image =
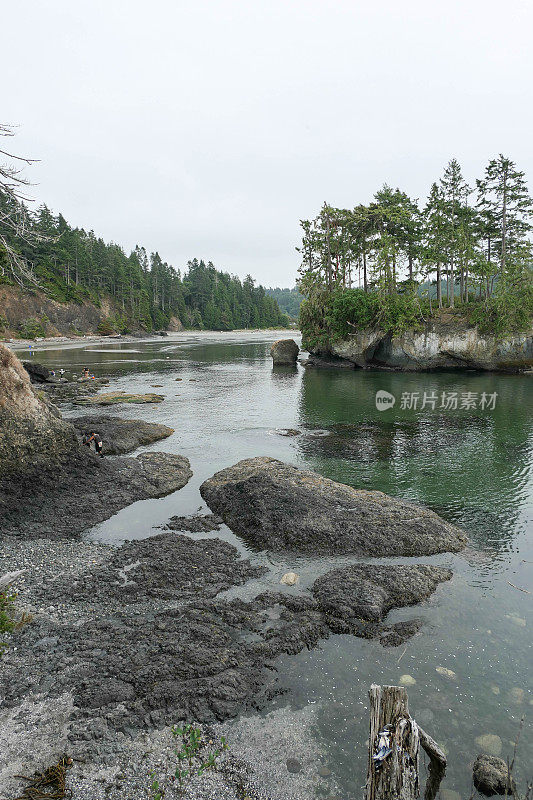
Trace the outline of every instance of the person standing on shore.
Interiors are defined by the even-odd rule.
[[[103,443],[101,438],[97,433],[93,433],[92,435],[94,439],[95,449],[95,453],[101,457],[101,458],[105,457],[103,455]]]
[[[94,448],[96,454],[103,458],[103,443],[101,437],[96,433],[94,432],[90,434],[86,433],[83,437],[82,444],[87,446],[91,449],[91,442],[94,442]]]

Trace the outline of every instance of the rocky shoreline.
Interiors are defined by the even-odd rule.
[[[410,330],[397,334],[381,330],[367,330],[355,331],[347,338],[330,342],[327,346],[309,347],[310,357],[304,364],[309,367],[364,369],[379,369],[399,371],[462,370],[494,371],[515,373],[533,368],[533,331],[510,334],[501,337],[480,333],[477,327],[469,324],[457,315],[443,313],[436,320],[428,321],[421,330]],[[301,347],[307,348],[305,337]]]
[[[329,770],[317,766],[321,756],[306,730],[283,729],[289,749],[262,755],[268,724],[279,733],[279,716],[255,724],[255,736],[245,715],[266,708],[277,692],[276,660],[310,649],[334,634],[352,635],[397,648],[425,625],[419,614],[398,622],[388,618],[389,612],[421,603],[438,591],[448,591],[452,571],[435,565],[352,563],[324,571],[307,590],[298,588],[296,580],[282,583],[245,601],[231,591],[263,576],[266,568],[241,557],[236,547],[215,536],[223,521],[244,540],[267,551],[305,552],[316,555],[349,554],[353,557],[419,555],[459,551],[467,541],[464,533],[431,512],[376,492],[361,492],[269,458],[248,459],[219,472],[202,485],[201,492],[215,514],[170,518],[160,534],[114,547],[81,541],[78,535],[135,500],[167,494],[185,485],[192,474],[187,458],[151,451],[130,459],[123,454],[172,434],[172,428],[102,415],[63,420],[56,408],[32,389],[28,376],[13,354],[0,348],[0,394],[2,415],[0,501],[2,515],[0,573],[25,570],[14,585],[19,612],[26,612],[25,624],[5,635],[6,647],[1,660],[0,789],[4,792],[17,792],[16,775],[45,767],[66,751],[74,760],[68,781],[80,800],[152,798],[150,773],[169,776],[176,761],[170,727],[182,721],[192,722],[214,741],[230,729],[239,746],[222,757],[219,770],[190,785],[188,797],[198,800],[276,800],[308,797]],[[101,459],[79,443],[87,427],[98,427],[113,457]],[[324,784],[325,796],[333,797],[334,780]],[[194,537],[214,530],[213,538]]]
[[[129,774],[135,756],[147,742],[167,742],[162,752],[154,751],[154,758],[172,760],[170,726],[184,718],[213,726],[265,705],[276,692],[276,656],[312,647],[332,632],[349,632],[367,637],[379,636],[384,645],[396,645],[420,628],[420,619],[388,626],[381,622],[389,608],[417,602],[432,593],[440,581],[447,581],[452,573],[435,567],[407,566],[402,573],[391,567],[373,572],[369,564],[333,571],[317,581],[311,595],[296,595],[288,590],[260,595],[250,602],[222,599],[220,593],[259,575],[262,569],[240,559],[234,547],[218,539],[195,540],[171,531],[117,548],[89,543],[16,540],[0,558],[0,573],[15,565],[26,571],[17,584],[21,607],[34,618],[11,637],[0,665],[3,689],[2,712],[4,720],[2,750],[8,757],[0,770],[0,785],[15,789],[14,774],[50,762],[62,750],[76,756],[72,774],[74,785],[85,785],[88,793],[75,796],[100,797],[96,790],[104,773],[108,797],[125,798],[124,783],[115,776]],[[224,771],[214,781],[220,794],[209,794],[210,781],[196,797],[242,797]],[[267,797],[254,784],[254,768],[240,766],[239,780],[246,778],[246,791],[249,797]],[[143,763],[142,775],[133,767],[136,797],[147,797],[149,768]],[[346,580],[359,587],[359,601],[346,605]],[[295,754],[305,763],[304,752]]]

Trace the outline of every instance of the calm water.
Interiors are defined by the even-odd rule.
[[[402,675],[409,674],[417,681],[409,690],[411,710],[422,726],[448,750],[450,764],[444,787],[469,797],[471,785],[471,761],[481,749],[474,739],[487,733],[500,736],[502,757],[510,756],[522,714],[527,717],[519,745],[517,778],[533,776],[533,740],[530,720],[533,715],[532,645],[533,597],[509,584],[533,592],[532,506],[533,388],[531,376],[438,373],[417,375],[368,372],[272,369],[268,352],[275,333],[184,336],[135,344],[123,343],[39,352],[35,360],[79,373],[86,364],[95,374],[111,376],[111,389],[160,392],[167,398],[160,405],[111,407],[110,413],[166,423],[175,429],[173,436],[152,447],[188,456],[195,474],[186,488],[166,498],[137,503],[96,528],[90,535],[110,543],[152,535],[172,514],[187,514],[205,508],[197,487],[214,472],[247,456],[270,455],[358,487],[375,489],[424,504],[466,530],[470,537],[469,550],[457,556],[443,555],[421,560],[452,567],[455,577],[422,606],[392,613],[395,620],[421,615],[426,620],[420,634],[400,648],[384,649],[378,644],[347,636],[334,636],[315,650],[280,660],[279,682],[286,691],[275,703],[298,709],[311,703],[317,705],[315,734],[326,751],[328,764],[346,799],[360,797],[366,771],[367,693],[370,683],[397,683]],[[226,528],[220,534],[253,560],[271,567],[268,575],[233,592],[247,598],[267,587],[277,586],[282,573],[291,568],[301,574],[300,592],[322,573],[351,559],[287,559],[272,554],[251,552]],[[497,393],[495,410],[401,410],[399,401],[403,392]],[[382,388],[399,398],[394,409],[378,412],[374,394]],[[438,665],[455,671],[453,681],[436,673]],[[301,431],[297,437],[284,437],[276,431],[291,428]],[[78,408],[64,413],[86,413]]]

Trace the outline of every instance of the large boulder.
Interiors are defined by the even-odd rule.
[[[516,788],[514,780],[509,774],[508,765],[504,760],[495,756],[484,754],[480,754],[474,763],[473,770],[473,778],[474,784],[477,790],[485,795],[490,796],[497,794],[503,795],[505,794],[514,795]]]
[[[0,343],[0,481],[6,479],[15,479],[19,476],[32,474],[39,475],[43,469],[50,469],[67,454],[79,448],[73,427],[61,419],[59,412],[49,401],[44,393],[35,392],[32,387],[29,375],[15,354]]]
[[[174,429],[164,425],[140,420],[126,420],[107,415],[88,415],[71,419],[70,421],[74,426],[78,434],[82,436],[86,433],[96,431],[103,440],[105,453],[109,455],[125,454],[134,450],[140,446],[145,446],[168,437],[173,433]]]
[[[292,365],[296,363],[299,352],[299,347],[293,339],[280,339],[273,344],[270,351],[274,365]]]
[[[260,457],[241,461],[217,473],[200,486],[202,496],[214,513],[220,515],[231,529],[256,548],[319,554],[351,554],[363,556],[417,556],[449,551],[456,552],[465,546],[466,536],[461,530],[441,518],[433,512],[410,503],[394,499],[381,492],[361,490],[327,479],[315,473],[301,470],[270,457]]]

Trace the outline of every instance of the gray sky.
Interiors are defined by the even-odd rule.
[[[139,242],[179,268],[196,255],[242,277],[248,272],[266,285],[293,285],[298,265],[299,219],[314,216],[324,200],[342,207],[368,201],[384,181],[422,198],[452,155],[458,158],[469,181],[480,175],[488,159],[502,151],[532,178],[532,58],[533,3],[528,0],[334,0],[105,0],[14,0],[2,4],[2,123],[19,125],[17,138],[9,143],[13,151],[42,160],[27,172],[38,183],[32,194],[71,221],[129,249]]]

